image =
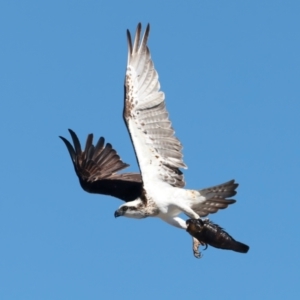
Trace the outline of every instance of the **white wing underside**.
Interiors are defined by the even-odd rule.
[[[147,46],[147,41],[150,29],[148,25],[141,40],[141,26],[139,23],[133,45],[130,34],[127,30],[128,44],[128,58],[125,82],[126,91],[124,109],[124,118],[128,128],[135,150],[144,183],[155,181],[163,181],[175,187],[183,187],[185,184],[183,176],[179,168],[187,168],[183,161],[182,146],[179,140],[174,136],[174,132],[165,105],[164,94],[160,89],[160,85],[157,73],[152,62],[150,52]]]

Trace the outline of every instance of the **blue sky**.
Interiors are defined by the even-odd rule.
[[[300,149],[299,137],[300,89],[300,1],[119,1],[2,1],[0,5],[0,132],[1,136],[0,267],[0,299],[7,299],[178,299],[182,298],[231,299],[283,298],[296,299],[299,294],[299,236],[298,232]],[[234,178],[239,184],[236,204],[211,216],[211,220],[222,226],[236,239],[249,245],[251,250],[246,255],[208,247],[200,261],[192,256],[190,235],[155,219],[139,221],[123,218],[115,219],[113,213],[122,202],[111,197],[91,195],[81,190],[66,149],[58,135],[69,137],[67,129],[72,128],[84,143],[87,133],[94,133],[96,138],[103,136],[117,149],[123,160],[131,165],[128,171],[138,171],[134,153],[122,118],[123,100],[123,83],[127,56],[126,29],[134,31],[138,22],[151,24],[149,44],[176,134],[184,146],[184,160],[189,168],[184,173],[188,188],[202,188],[221,183]]]

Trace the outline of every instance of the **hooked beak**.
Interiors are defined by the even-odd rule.
[[[118,210],[116,210],[114,214],[115,218],[120,217],[118,216],[123,216],[123,215],[122,211]]]

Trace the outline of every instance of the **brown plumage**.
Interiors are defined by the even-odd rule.
[[[82,188],[86,191],[90,193],[109,195],[120,199],[126,202],[134,200],[140,196],[142,192],[142,179],[140,173],[115,173],[117,172],[129,166],[129,165],[123,162],[117,152],[113,149],[111,144],[107,143],[105,146],[105,141],[103,137],[99,139],[96,145],[93,145],[93,134],[88,135],[84,150],[82,150],[80,142],[76,134],[70,129],[69,129],[73,142],[74,148],[68,140],[60,136],[60,137],[64,142],[69,152],[76,173],[79,179]]]
[[[196,219],[190,219],[186,221],[187,226],[187,231],[192,236],[198,240],[201,244],[206,246],[205,250],[208,245],[221,249],[231,250],[242,253],[247,253],[249,249],[249,246],[235,240],[226,232],[219,225],[215,224],[207,219],[206,220]],[[195,253],[195,246],[194,248],[194,255]],[[197,257],[197,250],[195,255]],[[198,251],[199,257],[201,256]],[[196,242],[194,240],[194,245]]]
[[[199,190],[200,195],[210,200],[205,203],[202,203],[200,206],[196,203],[192,205],[192,209],[198,213],[200,217],[204,217],[209,214],[216,213],[220,209],[224,209],[228,207],[228,205],[232,204],[237,201],[233,199],[227,199],[237,194],[236,189],[239,185],[233,180],[228,181],[228,182],[215,186]]]

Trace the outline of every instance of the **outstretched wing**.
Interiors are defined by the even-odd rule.
[[[133,44],[130,33],[127,29],[128,49],[128,57],[125,84],[125,99],[123,116],[132,140],[144,182],[157,179],[162,180],[176,187],[183,187],[185,184],[183,175],[179,168],[187,168],[183,161],[182,146],[179,140],[174,136],[174,132],[165,105],[164,94],[160,89],[160,85],[157,73],[152,62],[150,52],[147,44],[150,28],[149,23],[142,38],[141,37],[141,24],[139,23],[137,27],[135,38]]]
[[[88,135],[84,151],[82,151],[80,142],[76,134],[70,129],[69,129],[73,142],[74,148],[68,140],[60,136],[67,147],[73,163],[75,171],[79,179],[82,188],[89,193],[103,194],[113,196],[127,202],[134,200],[141,195],[142,187],[142,179],[140,174],[136,173],[128,173],[118,174],[117,172],[129,166],[121,160],[121,158],[108,142],[105,146],[105,141],[102,136],[94,147],[93,142],[93,134]]]

